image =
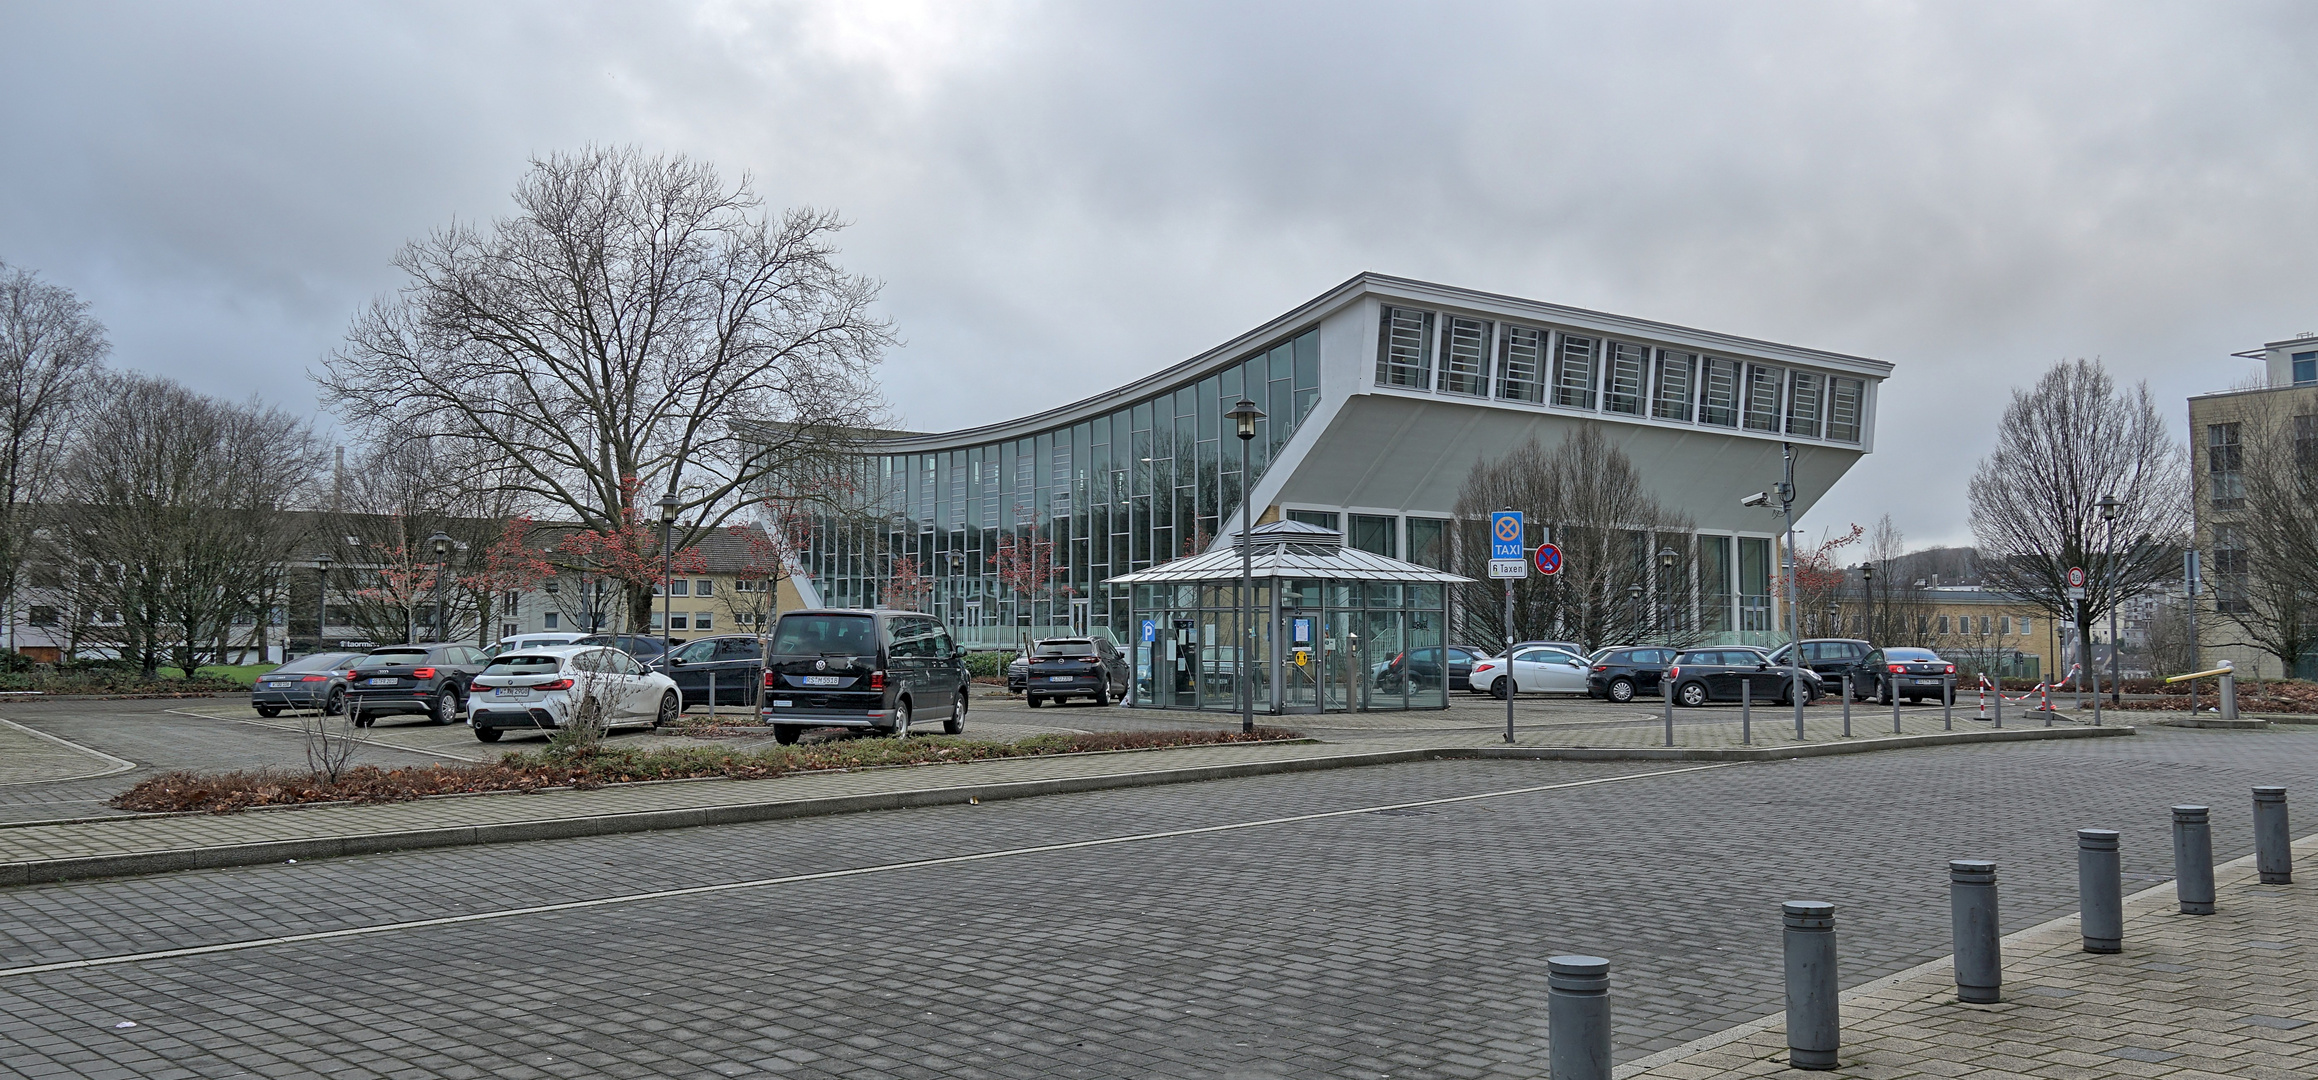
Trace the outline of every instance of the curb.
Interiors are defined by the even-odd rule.
[[[432,848],[572,838],[980,802],[1436,760],[1712,761],[1735,762],[1782,760],[1927,746],[2133,735],[2131,727],[1971,731],[1753,749],[1529,747],[1435,747],[877,793],[543,819],[470,826],[394,830],[358,834],[0,863],[0,887],[148,874]]]

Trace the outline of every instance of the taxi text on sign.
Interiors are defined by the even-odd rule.
[[[1489,576],[1494,579],[1524,578],[1529,574],[1524,543],[1524,515],[1521,511],[1501,510],[1490,514],[1491,546]]]

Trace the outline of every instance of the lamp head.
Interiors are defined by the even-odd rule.
[[[2099,509],[2102,520],[2112,522],[2117,519],[2123,503],[2112,495],[2105,495],[2096,505]]]
[[[1859,568],[1863,581],[1872,581],[1874,574],[1873,564],[1869,563],[1862,563]]]
[[[451,539],[446,533],[438,532],[428,538],[434,552],[439,558],[448,554],[451,543]]]
[[[660,520],[665,525],[671,525],[676,521],[680,502],[677,494],[673,489],[664,493],[656,502],[660,512]]]
[[[1762,491],[1742,497],[1741,502],[1742,506],[1753,507],[1760,507],[1765,505],[1770,497],[1770,492]]]
[[[1659,561],[1662,569],[1672,570],[1679,558],[1679,553],[1670,548],[1663,548],[1658,554]]]
[[[318,571],[326,574],[333,564],[333,558],[327,552],[317,555],[315,561]]]
[[[1234,421],[1237,435],[1242,441],[1254,438],[1256,422],[1265,418],[1266,414],[1251,400],[1244,397],[1225,413],[1226,417]]]

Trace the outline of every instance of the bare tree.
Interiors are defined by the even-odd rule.
[[[1593,425],[1577,428],[1550,452],[1535,438],[1496,461],[1476,463],[1461,489],[1456,510],[1462,535],[1456,551],[1460,574],[1482,580],[1459,588],[1454,630],[1467,643],[1496,642],[1503,634],[1503,583],[1487,580],[1487,513],[1508,506],[1524,511],[1531,523],[1546,527],[1564,555],[1562,572],[1552,577],[1531,576],[1515,585],[1515,632],[1522,636],[1566,638],[1590,645],[1643,640],[1679,647],[1705,639],[1697,611],[1695,532],[1689,519],[1643,494],[1649,488],[1628,457]],[[1672,566],[1665,565],[1664,552],[1673,552]]]
[[[319,445],[305,421],[259,402],[231,403],[205,397],[172,382],[133,375],[115,379],[89,415],[90,437],[79,440],[64,466],[65,518],[76,556],[84,567],[79,587],[93,594],[90,606],[120,613],[119,624],[103,627],[111,643],[153,677],[164,653],[189,674],[206,660],[218,660],[237,614],[261,628],[282,598],[281,567],[302,542],[290,510],[308,494],[320,462]]]
[[[2223,636],[2218,643],[2252,646],[2279,658],[2287,676],[2318,644],[2318,395],[2255,394],[2243,400],[2236,418],[2238,444],[2209,449],[2207,466],[2196,473],[2213,508],[2212,555],[2207,564],[2215,586],[2213,597]]]
[[[2000,423],[1996,449],[1981,462],[1968,488],[1974,531],[1988,584],[2036,603],[2051,617],[2076,622],[2081,655],[2091,656],[2091,621],[2174,575],[2190,521],[2185,453],[2168,432],[2145,383],[2121,391],[2098,362],[2077,360],[2057,363],[2030,390],[2017,390]],[[2072,566],[2083,566],[2089,575],[2084,601],[2069,598],[2067,575]],[[2115,522],[2103,521],[2098,505],[2106,495],[2123,501]]]
[[[88,315],[88,305],[65,289],[42,282],[34,272],[0,263],[0,609],[12,626],[18,590],[38,509],[53,497],[58,468],[73,430],[73,414],[109,349],[102,326]]]
[[[522,512],[573,518],[589,530],[621,530],[664,491],[677,493],[684,520],[677,547],[688,548],[787,477],[825,475],[882,415],[872,372],[893,338],[888,324],[869,313],[879,287],[838,268],[833,240],[843,224],[834,213],[802,208],[768,220],[746,179],[728,187],[710,165],[623,149],[592,148],[537,160],[514,194],[518,212],[484,229],[454,224],[404,248],[395,260],[410,282],[360,315],[319,379],[326,401],[356,427],[376,431],[410,425],[487,449],[513,471],[498,486],[528,501]],[[627,604],[637,625],[649,621],[650,592],[631,588]]]

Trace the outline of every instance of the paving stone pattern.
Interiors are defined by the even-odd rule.
[[[1970,1076],[1998,1080],[2124,1078],[2303,1080],[2318,1075],[2318,956],[2303,939],[2318,913],[2318,842],[2298,844],[2295,885],[2261,885],[2248,864],[2217,873],[2216,912],[2209,916],[2181,916],[2172,889],[2160,888],[2127,904],[2125,951],[2111,955],[2085,954],[2075,919],[2025,932],[2004,942],[2006,1000],[1990,1006],[1955,1002],[1952,969],[1945,964],[1843,1001],[1843,1074],[1889,1078]],[[1702,1080],[1709,1077],[1802,1077],[1818,1075],[1788,1068],[1784,1024],[1774,1023],[1742,1039],[1627,1074],[1624,1080]]]
[[[1827,898],[1844,913],[1846,982],[1854,985],[1946,953],[1945,859],[1990,856],[2002,867],[2008,931],[2074,910],[2073,828],[2091,823],[2121,828],[2130,879],[2159,881],[2169,868],[2166,806],[2188,800],[2213,804],[2217,853],[2232,858],[2250,846],[2250,785],[2273,782],[2318,792],[2318,741],[2299,733],[2161,731],[2125,739],[1969,746],[1758,764],[1452,805],[852,877],[847,879],[0,980],[0,1058],[25,1075],[366,1076],[1544,1076],[1544,956],[1572,949],[1601,953],[1617,964],[1619,1057],[1630,1061],[1779,1008],[1778,901]],[[1488,790],[1637,769],[1636,763],[1442,762],[663,833],[402,854],[0,891],[8,964],[358,920],[391,920],[701,881],[739,879]]]

